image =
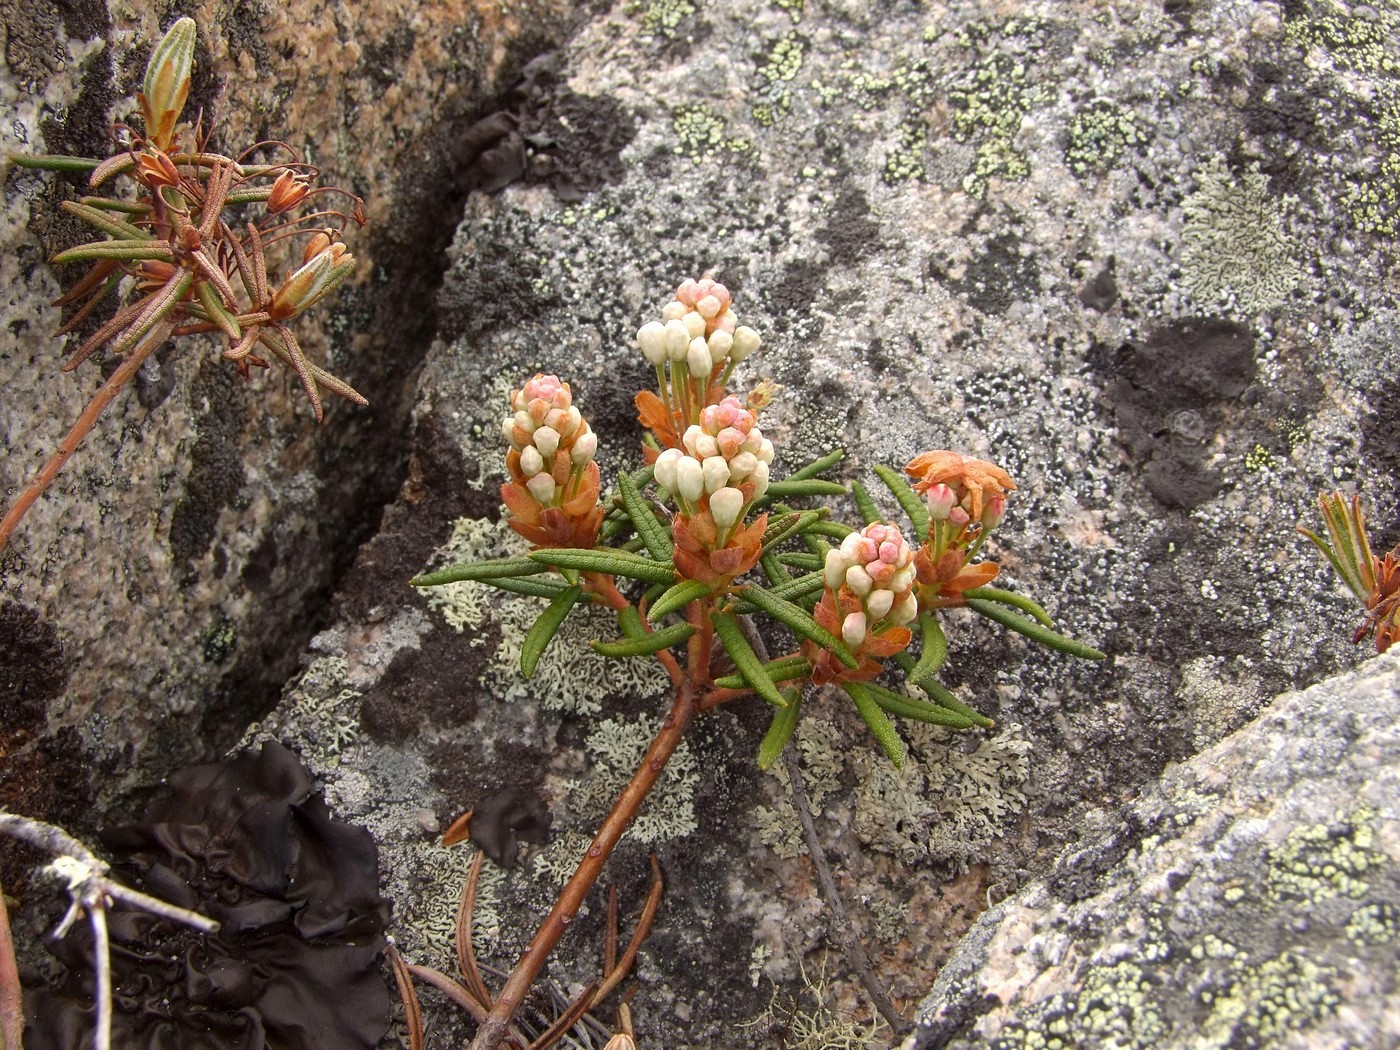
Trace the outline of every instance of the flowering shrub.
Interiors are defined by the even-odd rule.
[[[497,1046],[513,1012],[695,716],[725,703],[757,696],[776,709],[758,755],[760,767],[772,766],[793,736],[806,687],[833,684],[845,692],[891,762],[901,765],[905,752],[890,715],[962,729],[993,724],[934,680],[948,650],[938,616],[965,607],[1043,644],[1092,660],[1103,654],[1053,631],[1048,614],[1028,598],[988,586],[1000,571],[994,561],[978,560],[1017,486],[999,466],[944,450],[922,453],[904,468],[913,485],[887,466],[874,469],[910,521],[908,529],[886,519],[865,489],[819,478],[843,459],[839,449],[779,480],[770,479],[775,449],[757,423],[773,389],[763,385],[743,398],[726,390],[735,366],[760,346],[758,333],[738,323],[728,289],[709,277],[682,283],[660,316],[637,331],[636,345],[655,369],[657,387],[635,397],[644,428],[643,468],[618,478],[615,496],[601,501],[595,437],[566,384],[553,375],[536,375],[514,394],[502,428],[510,447],[502,495],[511,527],[536,545],[528,556],[456,565],[411,581],[421,587],[472,580],[549,600],[522,646],[521,670],[528,677],[569,612],[580,603],[602,604],[616,612],[619,638],[592,643],[605,657],[657,659],[672,679],[674,702],[645,757],[478,1031],[474,1050]],[[837,522],[828,509],[795,509],[787,499],[850,495],[865,523],[859,528]],[[788,628],[792,650],[770,659],[749,620],[760,615]],[[896,667],[918,696],[879,682]]]

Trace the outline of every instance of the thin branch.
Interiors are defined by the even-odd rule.
[[[21,990],[8,917],[8,912],[4,902],[3,888],[0,886],[0,1047],[11,1048],[20,1048],[24,1022]]]
[[[478,850],[462,892],[456,917],[455,944],[459,965],[466,987],[489,1009],[493,1004],[492,996],[481,975],[475,958],[473,934],[475,901],[485,854]]]
[[[411,975],[392,938],[386,938],[386,951],[404,1009],[405,1021],[409,1038],[409,1050],[424,1050],[424,1032],[421,1007],[412,983]]]
[[[793,804],[803,828],[810,855],[817,873],[821,893],[832,913],[832,929],[877,1010],[896,1033],[906,1030],[908,1024],[895,1008],[875,976],[868,958],[855,932],[836,885],[815,826],[806,795],[797,746],[784,748],[784,760],[790,783]]]

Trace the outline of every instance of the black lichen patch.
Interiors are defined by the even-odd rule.
[[[1039,294],[1039,268],[1033,256],[1020,252],[1020,239],[1011,231],[990,236],[979,255],[968,266],[965,273],[958,279],[937,272],[933,274],[952,291],[962,296],[977,309],[988,314],[1002,314],[1016,302],[1030,300]]]
[[[401,744],[420,737],[426,732],[442,733],[471,725],[479,707],[464,686],[477,680],[482,674],[485,657],[483,648],[470,646],[455,633],[439,627],[423,641],[421,649],[408,649],[398,652],[379,680],[363,695],[360,718],[363,728],[373,739]]]
[[[1103,268],[1083,285],[1078,294],[1080,301],[1086,308],[1101,312],[1107,312],[1117,302],[1119,294],[1115,271],[1115,258],[1110,256]]]
[[[1226,406],[1244,393],[1254,377],[1254,337],[1244,325],[1221,320],[1170,322],[1151,332],[1141,345],[1123,344],[1115,352],[1098,347],[1090,357],[1109,377],[1105,394],[1118,426],[1119,438],[1142,468],[1144,481],[1151,495],[1168,508],[1188,510],[1213,497],[1220,489],[1221,477],[1207,466],[1208,443],[1221,424]]]
[[[114,1045],[133,1048],[212,1046],[257,1050],[269,1044],[296,1050],[350,1050],[377,1046],[390,1024],[390,998],[378,965],[389,906],[378,894],[378,851],[369,832],[332,819],[308,772],[287,748],[271,744],[224,762],[188,768],[170,777],[166,793],[149,806],[142,822],[106,831],[103,842],[122,862],[117,871],[141,889],[219,920],[219,932],[206,936],[117,907],[108,918],[113,941]],[[90,940],[83,922],[53,949],[68,970],[61,981],[26,992],[26,1046],[34,1050],[77,1050],[90,1044]]]
[[[832,260],[848,265],[866,256],[880,245],[881,226],[872,216],[869,200],[862,191],[851,185],[844,185],[825,216],[826,221],[815,233],[816,239],[827,248]]]
[[[1131,812],[1122,826],[1106,840],[1062,858],[1047,877],[1047,887],[1054,896],[1068,905],[1096,896],[1103,889],[1105,876],[1115,867],[1141,842],[1146,832],[1140,820]]]
[[[943,1050],[959,1038],[975,1040],[975,1025],[980,1018],[1002,1004],[997,996],[967,989],[962,997],[946,1005],[936,1016],[921,1024],[914,1036],[914,1046],[919,1050]]]
[[[191,388],[190,399],[193,405],[208,404],[196,423],[198,435],[191,454],[191,465],[184,496],[178,501],[172,515],[169,542],[173,563],[181,565],[201,558],[213,544],[219,513],[234,501],[246,481],[241,452],[240,435],[243,417],[237,376],[220,362],[210,361],[204,364]]]

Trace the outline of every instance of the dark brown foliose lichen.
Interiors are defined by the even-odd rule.
[[[110,910],[114,996],[113,1046],[156,1050],[285,1047],[291,1050],[350,1050],[377,1046],[390,1021],[390,998],[378,965],[390,906],[378,893],[378,851],[368,831],[333,820],[308,772],[289,749],[272,742],[227,761],[191,767],[171,777],[165,794],[150,806],[141,822],[104,831],[102,840],[120,862],[115,868],[139,888],[221,921],[220,932],[206,937],[145,914],[116,907]],[[26,1047],[32,1050],[79,1050],[91,1045],[91,938],[82,922],[52,949],[68,969],[63,983],[26,992]]]

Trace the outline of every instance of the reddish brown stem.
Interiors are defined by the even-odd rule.
[[[613,806],[578,866],[530,944],[523,953],[470,1046],[470,1050],[493,1050],[499,1045],[514,1014],[534,983],[548,956],[582,905],[614,849],[636,816],[644,800],[661,775],[697,711],[693,685],[687,677],[678,686],[675,702],[637,770]]]
[[[158,325],[139,343],[128,352],[121,364],[93,397],[54,453],[35,477],[21,492],[0,522],[0,550],[5,547],[22,518],[59,474],[67,461],[95,426],[103,412],[120,391],[137,373],[147,357],[164,342],[172,326],[166,322]]]
[[[6,907],[2,889],[0,889],[0,1046],[20,1048],[24,1023],[21,990]]]

